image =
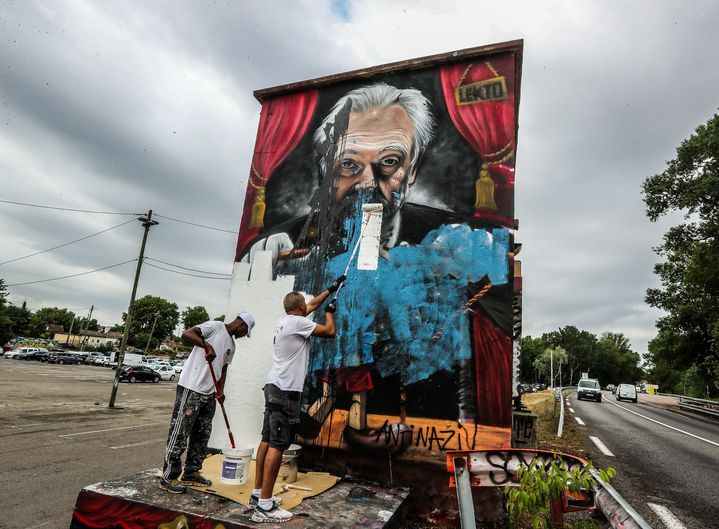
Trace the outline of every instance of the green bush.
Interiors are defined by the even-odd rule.
[[[553,459],[548,462],[543,459],[536,459],[528,466],[521,466],[517,475],[519,487],[505,487],[505,495],[507,499],[507,508],[511,520],[515,527],[527,527],[531,525],[532,529],[547,529],[552,525],[551,508],[552,501],[560,501],[565,490],[571,493],[590,489],[597,482],[591,473],[592,465],[590,461],[586,466],[568,469],[564,461],[555,455]],[[597,470],[604,481],[609,481],[616,473],[614,469],[610,467],[606,471]],[[590,527],[595,525],[592,520],[582,520],[582,525]]]

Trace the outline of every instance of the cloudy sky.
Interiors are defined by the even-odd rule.
[[[598,333],[609,330],[626,333],[637,351],[644,352],[659,313],[643,304],[645,288],[658,284],[651,270],[658,257],[651,250],[674,219],[652,224],[646,218],[639,190],[644,178],[662,170],[679,143],[717,110],[719,73],[714,56],[719,48],[719,3],[712,1],[554,1],[321,1],[20,1],[0,0],[0,200],[125,214],[147,211],[224,230],[210,230],[163,218],[150,232],[146,255],[159,261],[219,274],[230,274],[259,109],[252,90],[379,64],[519,38],[525,40],[516,185],[516,216],[521,220],[517,240],[523,243],[524,333],[536,335],[570,324]],[[0,265],[0,276],[10,285],[76,274],[136,259],[143,230],[133,216],[61,211],[0,203],[0,262],[5,262],[113,227],[106,233],[40,255]],[[11,300],[34,309],[58,305],[83,313],[94,303],[100,324],[116,324],[128,304],[135,262],[59,281],[10,286]],[[183,307],[202,304],[215,316],[224,312],[229,281],[180,275],[144,266],[137,296],[160,295]]]

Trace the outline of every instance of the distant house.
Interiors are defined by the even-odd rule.
[[[60,333],[64,332],[64,328],[62,324],[47,324],[46,329],[47,332],[56,333]]]
[[[92,347],[109,344],[114,345],[119,345],[122,338],[122,333],[116,332],[101,332],[89,331],[81,331],[78,334],[56,333],[53,338],[61,344],[70,344],[78,347],[84,343],[86,347]]]

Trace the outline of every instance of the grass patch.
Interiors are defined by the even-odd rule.
[[[539,392],[522,395],[522,401],[531,411],[537,415],[537,431],[538,449],[554,451],[585,458],[587,457],[587,451],[577,427],[576,421],[572,421],[565,405],[565,418],[562,437],[557,437],[560,409],[560,402],[556,401],[551,389]],[[563,397],[572,392],[574,390],[564,390]]]

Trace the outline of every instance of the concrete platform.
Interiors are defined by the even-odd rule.
[[[158,471],[154,469],[124,479],[99,483],[83,488],[78,497],[70,529],[104,528],[143,529],[234,529],[262,527],[266,528],[347,529],[359,527],[390,529],[401,527],[409,489],[388,488],[362,482],[342,481],[322,494],[308,499],[291,511],[295,516],[291,521],[281,524],[256,524],[250,521],[251,510],[240,504],[224,498],[192,490],[180,495],[169,494],[159,489]]]

